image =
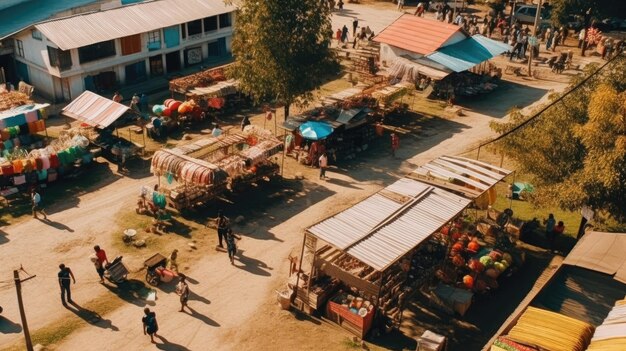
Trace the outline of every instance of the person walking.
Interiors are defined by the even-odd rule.
[[[235,240],[241,240],[241,237],[235,234],[234,233],[231,228],[228,228],[226,232],[226,236],[227,248],[229,259],[231,263],[231,265],[234,265],[234,257],[237,251],[236,242]]]
[[[242,120],[241,124],[241,128],[242,132],[244,130],[246,126],[250,125],[251,123],[248,116],[246,115],[245,115]]]
[[[552,51],[555,52],[557,46],[559,45],[562,38],[562,37],[561,33],[557,30],[556,29],[554,36],[552,46]]]
[[[176,249],[174,249],[170,255],[167,260],[167,268],[172,271],[178,273],[178,263],[177,258],[178,250]]]
[[[578,48],[582,48],[583,42],[584,42],[586,29],[584,28],[582,28],[579,33],[578,38]]]
[[[219,243],[218,247],[223,248],[223,239],[225,235],[228,228],[228,220],[223,214],[221,210],[218,213],[216,220],[217,227],[217,231]]]
[[[149,334],[152,343],[155,343],[154,336],[158,337],[157,333],[158,329],[158,323],[156,317],[156,313],[151,311],[147,306],[144,310],[144,315],[142,319],[143,331],[144,335]]]
[[[338,8],[341,12],[343,9],[344,4],[343,0],[339,0],[338,3]]]
[[[391,143],[392,155],[395,159],[396,153],[396,152],[399,148],[399,138],[396,133],[391,133]]]
[[[110,264],[107,257],[105,250],[101,249],[99,245],[95,245],[94,248],[96,259],[94,263],[96,268],[96,270],[100,278],[100,283],[104,283],[104,275],[106,268],[105,270],[106,265]]]
[[[404,4],[404,0],[397,0],[397,8],[399,11],[403,11]]]
[[[47,219],[47,215],[45,211],[41,205],[41,197],[39,193],[34,189],[33,190],[32,188],[31,193],[32,217],[37,218],[37,212],[41,213],[44,217],[44,219]]]
[[[328,165],[328,159],[326,153],[322,153],[320,157],[319,158],[320,176],[318,177],[321,179],[325,179],[326,177],[326,169]]]
[[[554,36],[554,32],[551,28],[547,28],[546,33],[546,49],[547,51],[550,50]]]
[[[346,25],[345,24],[342,28],[341,41],[342,43],[346,43],[348,39],[348,29]]]
[[[67,302],[74,303],[74,302],[71,298],[71,289],[70,278],[73,282],[74,285],[76,282],[74,275],[70,268],[65,266],[64,264],[60,264],[59,267],[60,271],[58,273],[58,277],[59,285],[61,292],[61,300],[63,305],[65,306],[67,305],[65,297],[67,294]]]
[[[176,288],[176,292],[180,297],[181,308],[178,312],[184,312],[185,307],[189,308],[187,304],[188,302],[190,291],[188,285],[186,281],[186,275],[182,274],[179,274],[180,280]]]
[[[358,27],[359,22],[357,18],[355,17],[352,23],[353,32],[353,36],[356,36],[356,31]]]
[[[342,32],[341,28],[338,28],[335,34],[335,37],[337,41],[339,47],[341,46],[342,38]]]

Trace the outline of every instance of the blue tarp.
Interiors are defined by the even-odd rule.
[[[481,35],[475,35],[457,43],[441,48],[425,57],[444,66],[455,72],[461,72],[469,69],[483,62],[512,49],[509,45],[492,40]]]

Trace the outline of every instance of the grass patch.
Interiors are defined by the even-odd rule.
[[[553,207],[537,207],[533,204],[527,201],[517,200],[511,200],[505,197],[508,191],[508,184],[512,182],[529,182],[532,177],[519,171],[515,172],[515,180],[512,174],[503,181],[496,185],[497,195],[497,199],[493,207],[501,211],[507,208],[511,207],[514,213],[514,217],[526,221],[536,218],[543,224],[543,219],[547,218],[549,213],[554,214],[556,221],[563,221],[565,225],[565,229],[564,234],[576,238],[581,219],[581,215],[577,212],[568,211]],[[516,170],[517,167],[514,161],[505,157],[504,159],[491,148],[483,148],[480,153],[480,160],[501,167],[511,170]],[[475,160],[478,152],[474,151],[471,153],[467,153],[461,156],[467,157]]]
[[[395,101],[400,103],[404,103],[408,104],[409,109],[417,113],[429,116],[436,116],[445,117],[449,115],[445,110],[446,104],[444,101],[436,100],[429,99],[421,93],[413,91],[409,94],[401,97]]]

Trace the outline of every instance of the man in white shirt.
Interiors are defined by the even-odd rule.
[[[327,177],[325,176],[327,165],[328,167],[328,161],[326,153],[324,153],[320,156],[319,160],[320,174],[320,179],[324,179]]]

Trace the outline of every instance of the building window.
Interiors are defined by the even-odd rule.
[[[157,50],[161,49],[161,34],[160,30],[156,30],[148,33],[148,47],[149,51]]]
[[[181,30],[181,35],[183,40],[185,40],[187,36],[186,26],[185,24],[181,24],[180,26]]]
[[[142,48],[141,43],[141,34],[136,34],[138,35],[133,35],[121,38],[121,45],[122,55],[129,55],[141,52]]]
[[[180,43],[180,41],[179,26],[173,26],[171,27],[163,28],[164,40],[166,48],[170,48],[178,46]]]
[[[31,33],[32,34],[32,38],[38,40],[42,41],[42,33],[39,31],[35,29],[33,29]]]
[[[82,47],[78,49],[79,56],[79,60],[81,64],[109,57],[116,55],[115,44],[114,40],[110,40]]]
[[[70,51],[65,51],[55,48],[48,46],[47,48],[50,65],[58,68],[62,71],[70,69],[72,65],[71,55]]]
[[[231,27],[232,23],[231,22],[231,13],[227,13],[219,15],[219,27],[222,28]]]
[[[187,35],[190,37],[198,35],[202,33],[202,21],[200,20],[196,20],[187,23]]]
[[[20,57],[24,57],[24,54],[23,43],[21,40],[17,39],[15,40],[16,44],[16,55]]]
[[[217,16],[211,16],[213,17],[208,17],[203,19],[204,25],[204,30],[205,34],[207,32],[214,31],[218,29],[218,20]]]

